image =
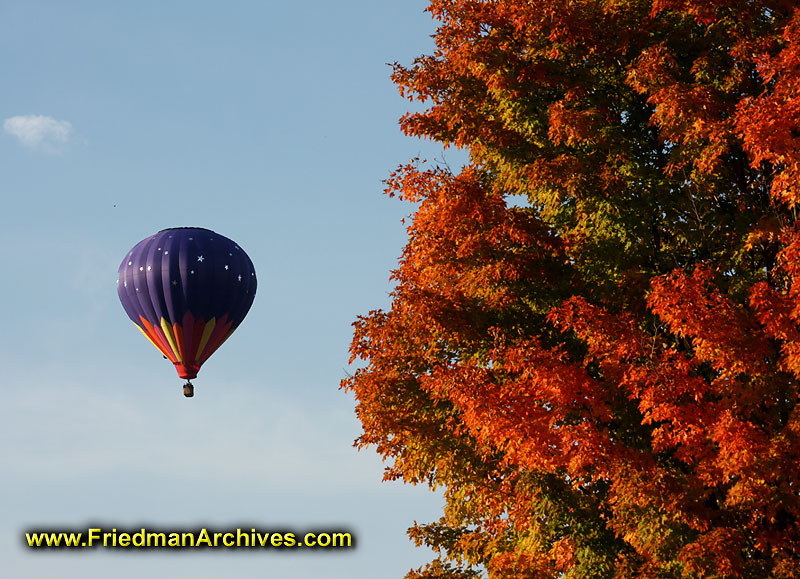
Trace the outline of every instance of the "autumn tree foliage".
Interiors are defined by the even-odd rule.
[[[387,460],[386,478],[444,488],[447,503],[440,520],[413,526],[411,538],[434,549],[440,557],[407,578],[800,578],[800,229],[796,216],[800,193],[800,6],[787,0],[432,0],[428,10],[437,20],[436,51],[408,66],[394,65],[393,79],[405,97],[425,102],[425,109],[400,120],[405,133],[469,150],[470,164],[456,173],[435,163],[411,162],[387,178],[387,193],[416,204],[408,240],[395,272],[391,307],[357,319],[351,351],[362,367],[342,385],[355,395],[363,432],[356,444],[375,447]]]

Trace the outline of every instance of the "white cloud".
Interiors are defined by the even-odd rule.
[[[20,143],[31,149],[52,152],[57,152],[68,142],[72,135],[73,131],[71,123],[63,120],[57,120],[51,117],[43,115],[21,115],[4,119],[3,128],[6,133],[19,139]]]

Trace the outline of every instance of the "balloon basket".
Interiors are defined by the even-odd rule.
[[[185,397],[190,398],[194,396],[194,386],[190,383],[192,382],[187,381],[183,388],[183,392]]]

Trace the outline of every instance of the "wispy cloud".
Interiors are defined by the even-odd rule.
[[[58,152],[68,143],[73,133],[72,123],[64,120],[57,120],[51,117],[43,115],[21,115],[4,119],[3,126],[5,133],[17,138],[21,144],[31,149],[49,152]]]

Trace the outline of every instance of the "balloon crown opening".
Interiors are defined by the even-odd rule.
[[[159,233],[167,231],[179,230],[184,229],[200,230],[207,231],[213,231],[210,229],[202,227],[197,227],[183,226],[181,227],[172,227],[163,229],[158,232]]]

